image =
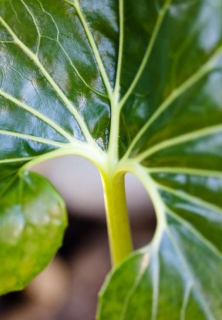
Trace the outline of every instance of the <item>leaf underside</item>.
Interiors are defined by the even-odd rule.
[[[97,319],[146,320],[176,319],[221,320],[222,311],[222,192],[222,0],[161,0],[157,1],[89,0],[76,1],[53,0],[37,1],[29,0],[0,1],[0,232],[0,256],[4,266],[0,268],[0,293],[21,288],[49,261],[59,245],[66,222],[63,202],[45,179],[26,171],[27,165],[65,154],[77,154],[89,158],[100,170],[104,153],[114,162],[117,145],[118,151],[118,169],[135,174],[142,182],[152,198],[157,214],[158,226],[152,243],[132,255],[110,275],[101,293]]]

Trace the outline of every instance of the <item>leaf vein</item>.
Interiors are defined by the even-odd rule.
[[[99,95],[107,98],[108,97],[104,94],[95,89],[89,85],[81,75],[77,68],[76,68],[69,55],[63,46],[60,41],[60,32],[57,24],[55,20],[51,14],[45,10],[41,2],[38,0],[39,3],[43,12],[44,13],[49,16],[55,26],[55,27],[57,31],[57,37],[56,39],[52,39],[52,38],[46,36],[42,36],[42,37],[47,38],[54,41],[57,41],[61,49],[67,58],[72,68],[73,68],[77,75],[80,79],[85,85],[87,87],[92,91]]]
[[[220,47],[212,57],[197,71],[190,77],[178,87],[172,91],[172,93],[167,97],[165,101],[163,101],[150,118],[147,122],[140,130],[134,138],[129,147],[125,156],[129,155],[133,148],[139,140],[151,125],[168,107],[183,94],[192,86],[199,81],[208,73],[212,71],[213,71],[214,67],[215,67],[213,63],[216,59],[218,56],[222,54],[222,47]]]
[[[90,86],[84,79],[81,75],[78,70],[73,63],[69,55],[62,45],[60,41],[58,41],[58,43],[61,49],[67,58],[71,66],[85,86],[95,93],[103,97],[108,98],[108,96],[97,90]]]
[[[86,139],[89,143],[94,144],[94,141],[89,132],[88,129],[85,124],[83,119],[80,116],[76,109],[73,105],[65,95],[61,89],[53,79],[46,69],[45,68],[41,63],[35,54],[23,43],[20,40],[14,32],[2,17],[0,15],[0,21],[13,38],[15,42],[22,50],[36,65],[41,71],[53,89],[54,89],[58,96],[77,121]]]
[[[207,127],[187,133],[174,138],[171,138],[162,142],[158,143],[149,149],[143,152],[136,157],[134,158],[138,161],[142,161],[146,158],[155,153],[162,150],[173,146],[191,141],[200,138],[211,135],[216,134],[220,132],[222,133],[222,126],[220,123],[219,125],[215,125],[210,127]]]
[[[121,100],[119,104],[120,109],[122,108],[135,88],[146,66],[154,46],[160,29],[162,25],[162,23],[164,19],[172,0],[166,0],[164,5],[159,14],[159,16],[156,22],[153,33],[144,56],[142,62],[138,71],[133,81],[125,95]]]
[[[73,6],[75,8],[79,18],[85,31],[85,33],[87,37],[92,49],[99,68],[102,78],[108,94],[111,102],[113,98],[113,94],[112,90],[102,59],[94,39],[90,29],[84,16],[80,7],[79,1],[77,0],[75,0],[75,2],[64,0]]]
[[[195,204],[206,208],[210,210],[215,211],[220,214],[222,214],[222,208],[218,206],[208,202],[202,199],[191,195],[184,192],[177,191],[169,187],[163,186],[155,181],[153,182],[157,185],[158,189],[162,190],[175,196],[185,200],[189,202],[191,202]]]
[[[12,184],[14,182],[18,175],[18,172],[15,173],[15,174],[3,188],[3,189],[0,190],[0,199],[1,199],[3,195]]]
[[[119,99],[120,80],[122,67],[123,52],[124,42],[124,0],[120,0],[119,3],[119,20],[120,24],[119,29],[119,43],[118,60],[117,69],[115,85],[114,91],[114,95]]]
[[[156,320],[157,318],[158,313],[159,295],[159,289],[160,271],[159,262],[159,258],[157,250],[156,249],[155,258],[155,267],[152,268],[152,272],[153,288],[153,295],[152,300],[153,298],[152,305],[152,320]],[[159,245],[158,248],[159,250]]]
[[[4,159],[0,159],[0,164],[9,163],[28,161],[34,159],[34,157],[24,157],[22,158],[18,158]]]
[[[147,254],[145,254],[142,259],[141,264],[141,269],[138,274],[136,278],[134,283],[133,284],[126,297],[124,302],[122,311],[120,316],[120,320],[124,320],[126,315],[128,304],[129,306],[130,300],[133,294],[142,280],[142,279],[145,274],[146,273],[149,262],[149,255]]]
[[[169,215],[179,222],[184,227],[191,233],[201,242],[214,254],[221,260],[222,260],[222,253],[216,248],[214,244],[203,235],[195,228],[188,222],[171,209],[169,207],[165,206],[168,215]]]
[[[10,101],[14,104],[32,114],[50,126],[64,137],[69,141],[72,142],[76,140],[64,130],[57,124],[46,116],[41,113],[30,107],[24,103],[15,98],[8,94],[4,91],[0,89],[0,96],[1,96]]]
[[[184,293],[183,302],[181,307],[180,320],[186,320],[186,311],[188,307],[189,300],[191,295],[192,289],[194,285],[194,284],[195,283],[192,282],[188,283],[187,287]]]
[[[32,12],[29,7],[25,2],[24,0],[20,0],[20,1],[23,5],[27,11],[30,15],[36,28],[37,34],[38,34],[37,41],[37,46],[36,44],[37,48],[35,53],[37,57],[38,56],[41,40],[41,34],[39,28],[39,27],[35,18]]]
[[[198,300],[202,307],[205,314],[209,319],[210,320],[216,320],[211,311],[209,307],[208,303],[206,299],[205,300],[201,291],[197,286],[197,283],[196,278],[193,274],[188,265],[186,259],[184,255],[178,246],[176,241],[174,238],[174,237],[169,229],[167,229],[168,234],[172,244],[177,254],[180,259],[184,269],[191,282],[194,283],[194,291],[196,292]]]
[[[61,143],[47,139],[42,138],[30,135],[20,133],[9,131],[4,130],[0,130],[0,134],[2,135],[6,135],[26,140],[29,140],[43,144],[52,145],[52,146],[61,147],[65,145],[64,143]]]
[[[210,170],[194,168],[184,167],[156,167],[154,168],[145,168],[148,173],[151,174],[165,173],[180,174],[192,175],[201,176],[208,176],[221,177],[222,179],[222,171]]]

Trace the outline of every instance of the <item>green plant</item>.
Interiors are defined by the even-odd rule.
[[[221,319],[222,313],[222,199],[222,0],[137,0],[53,0],[0,0],[0,233],[0,293],[21,289],[39,272],[46,266],[60,245],[66,224],[66,213],[63,201],[46,179],[27,170],[35,164],[62,155],[80,155],[90,160],[100,171],[104,187],[111,253],[114,266],[118,265],[110,275],[101,293],[97,319],[153,319]],[[131,254],[132,248],[124,190],[124,176],[125,172],[131,172],[141,181],[151,197],[156,211],[158,223],[154,238],[148,246]]]

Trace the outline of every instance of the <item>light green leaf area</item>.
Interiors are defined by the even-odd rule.
[[[5,293],[12,290],[19,290],[25,287],[31,279],[46,267],[62,243],[62,236],[67,223],[67,217],[64,203],[61,198],[47,180],[35,173],[24,172],[8,177],[4,182],[4,187],[1,183],[0,204],[1,211],[0,214],[0,245],[1,243],[0,258],[1,263],[0,272],[0,290],[1,294]]]
[[[135,253],[112,272],[101,293],[98,320],[119,319],[123,320],[200,319],[220,320],[222,313],[222,247],[221,243],[222,225],[222,10],[222,0],[158,0],[126,0],[66,0],[13,0],[0,2],[0,197],[0,257],[4,267],[0,268],[0,293],[20,288],[51,259],[56,247],[60,245],[64,223],[64,209],[58,196],[44,179],[27,173],[27,169],[36,163],[55,157],[70,154],[83,156],[95,164],[102,174],[112,180],[120,173],[131,172],[143,183],[155,206],[158,223],[154,238],[150,245]],[[10,229],[12,243],[5,237]],[[29,232],[30,228],[38,228],[38,233]],[[41,240],[37,246],[36,233]],[[17,254],[18,260],[10,261]],[[38,266],[32,267],[34,259]],[[50,206],[57,203],[55,210]],[[35,179],[39,182],[26,182]]]

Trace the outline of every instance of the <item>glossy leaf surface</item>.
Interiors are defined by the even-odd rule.
[[[65,206],[61,198],[47,180],[35,173],[24,172],[20,174],[13,174],[9,176],[1,183],[0,216],[0,245],[1,243],[0,258],[1,263],[0,272],[0,292],[1,294],[14,290],[20,290],[49,263],[60,246],[62,242],[62,235],[67,224],[67,220]],[[1,165],[2,170],[4,165]]]
[[[19,180],[10,184],[11,175],[17,172],[25,176],[25,170],[34,163],[65,154],[79,154],[92,161],[100,171],[110,175],[128,171],[136,175],[144,185],[153,200],[158,220],[158,226],[152,243],[127,259],[111,276],[103,289],[98,315],[98,319],[139,319],[143,320],[178,319],[220,319],[222,312],[222,257],[221,252],[222,204],[222,0],[211,0],[183,1],[111,0],[53,1],[13,0],[0,2],[0,137],[1,189],[11,193],[15,203],[20,205]],[[4,219],[11,206],[2,192],[0,213]],[[31,275],[25,275],[25,284]],[[32,202],[28,197],[27,203]]]
[[[147,10],[146,14],[147,28],[151,33],[146,51],[141,49],[143,69],[137,82],[123,109],[121,130],[125,129],[125,145],[126,153],[121,161],[122,165],[137,176],[144,184],[152,199],[157,213],[158,225],[155,236],[151,244],[129,258],[110,275],[101,293],[98,319],[139,319],[143,320],[154,319],[220,319],[222,314],[222,254],[221,238],[222,230],[222,96],[221,88],[222,76],[222,1],[167,1],[157,8],[157,2],[152,1],[143,5],[143,11]],[[138,46],[132,43],[131,32],[125,31],[125,49]],[[125,6],[125,30],[132,30],[135,24],[128,20],[126,4]],[[139,40],[139,36],[135,36],[135,41]],[[135,7],[140,7],[136,1]],[[133,64],[129,62],[128,69]],[[142,19],[138,25],[142,25]]]

